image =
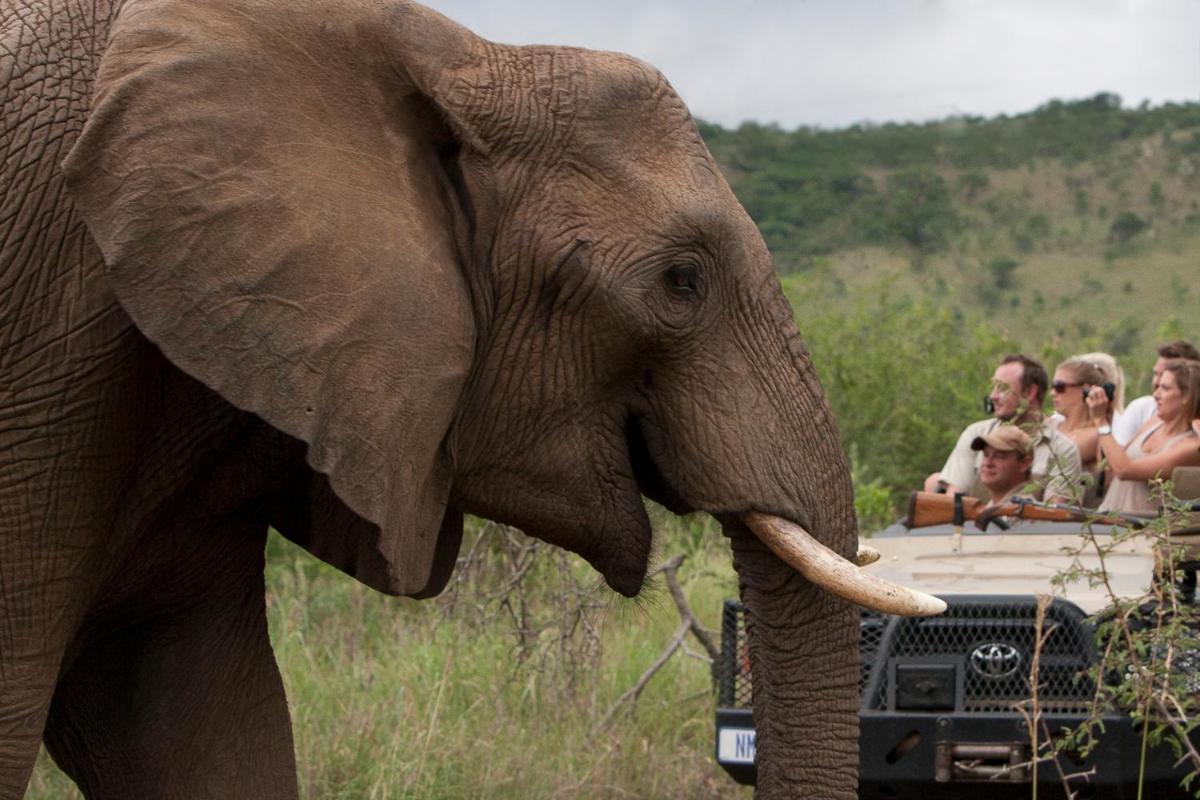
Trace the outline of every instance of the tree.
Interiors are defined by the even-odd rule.
[[[924,251],[933,251],[943,248],[959,224],[945,180],[939,174],[927,169],[913,169],[893,174],[888,180],[887,217],[891,233]]]
[[[990,260],[987,264],[987,271],[991,277],[994,288],[1002,291],[1016,288],[1017,282],[1014,273],[1020,262],[1008,257],[998,257]]]
[[[1145,230],[1149,225],[1134,212],[1123,211],[1116,216],[1110,226],[1109,233],[1109,239],[1120,244],[1124,244]]]

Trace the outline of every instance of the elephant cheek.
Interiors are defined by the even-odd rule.
[[[508,486],[508,491],[496,489],[506,475],[497,471],[498,480],[481,479],[479,473],[460,480],[452,497],[453,502],[468,513],[518,528],[528,535],[579,555],[602,576],[610,588],[626,597],[636,597],[644,584],[652,543],[652,528],[641,499],[632,483],[613,494],[589,492],[589,488],[603,485],[602,481],[588,479],[570,484],[535,486]],[[519,498],[527,502],[516,502],[511,498]]]

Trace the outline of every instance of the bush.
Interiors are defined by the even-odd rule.
[[[1010,290],[1016,288],[1017,282],[1014,276],[1015,270],[1021,264],[1017,260],[1007,257],[998,257],[990,260],[987,264],[987,274],[991,277],[992,285],[998,290]]]
[[[887,207],[886,216],[892,234],[923,251],[936,251],[944,248],[951,234],[957,230],[959,224],[946,183],[940,175],[928,170],[910,170],[892,175],[887,182]]]
[[[985,173],[977,171],[971,171],[960,176],[958,183],[959,190],[964,194],[967,202],[972,202],[990,185],[990,177]]]
[[[1124,244],[1145,230],[1149,225],[1135,213],[1128,211],[1122,211],[1115,217],[1109,228],[1109,240],[1120,244]]]
[[[879,477],[868,477],[868,470],[857,455],[857,448],[853,443],[849,443],[848,448],[850,458],[852,479],[854,486],[854,505],[859,527],[865,535],[881,530],[895,521],[898,515],[892,490]]]
[[[939,470],[965,424],[985,416],[980,404],[999,356],[1017,349],[1013,341],[990,325],[970,320],[929,299],[915,300],[896,291],[887,280],[864,290],[849,311],[823,303],[825,282],[786,279],[785,284],[847,448],[851,446],[859,501],[864,511],[878,509],[878,488],[885,487],[895,500],[921,484],[928,473]]]

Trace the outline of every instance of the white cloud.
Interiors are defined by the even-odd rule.
[[[697,115],[732,127],[746,119],[795,125],[840,126],[863,120],[886,121],[926,120],[961,113],[988,115],[1026,111],[1052,98],[1074,99],[1112,90],[1129,103],[1200,100],[1200,2],[1189,0],[735,0],[428,0],[428,4],[489,38],[510,43],[557,43],[628,52],[660,67]]]

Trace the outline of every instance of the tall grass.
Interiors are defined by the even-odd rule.
[[[722,773],[712,758],[714,701],[707,662],[680,652],[655,676],[632,709],[622,709],[606,728],[596,723],[660,654],[680,621],[659,577],[636,601],[619,598],[578,558],[497,526],[472,522],[456,576],[442,597],[422,602],[382,596],[330,568],[273,534],[268,547],[268,610],[272,639],[291,707],[302,797],[317,800],[399,800],[403,798],[728,798],[749,796]],[[721,600],[737,592],[727,547],[711,519],[677,519],[655,509],[658,557],[687,553],[679,579],[692,607],[707,627],[717,628]],[[26,798],[54,800],[79,796],[43,753]]]

